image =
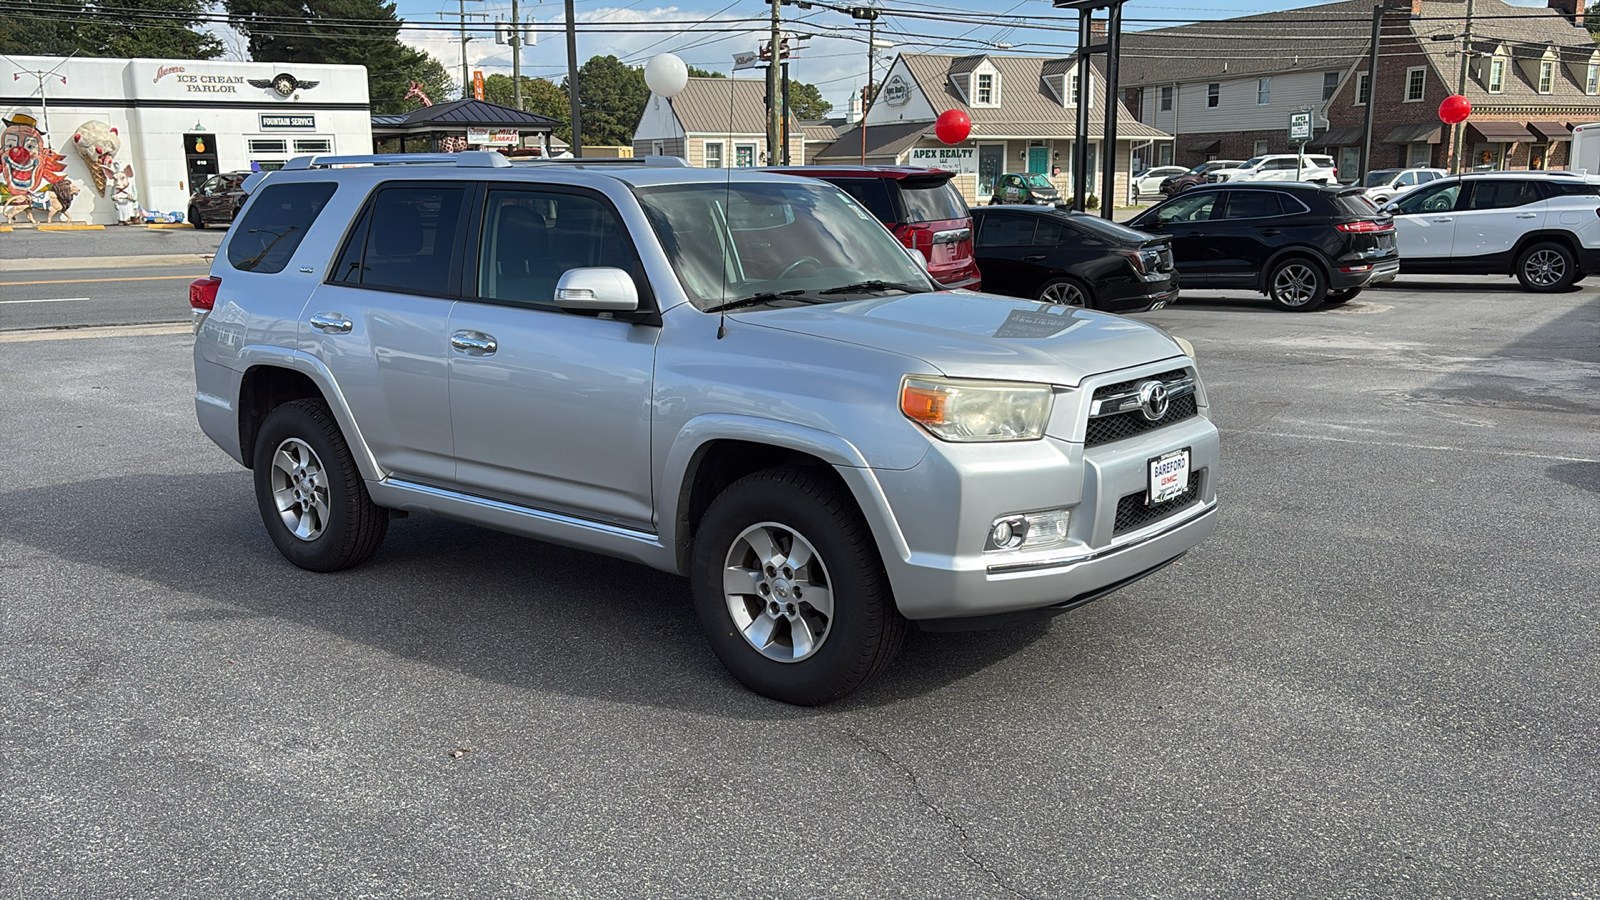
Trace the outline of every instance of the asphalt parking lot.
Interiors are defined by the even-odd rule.
[[[0,337],[0,581],[6,895],[68,897],[1570,897],[1600,896],[1600,404],[1600,285],[1553,297],[1522,294],[1509,279],[1405,279],[1335,310],[1282,314],[1254,295],[1197,294],[1146,317],[1194,342],[1224,440],[1219,532],[1175,567],[1042,627],[978,634],[913,634],[887,677],[833,708],[795,710],[748,694],[722,670],[698,634],[684,581],[632,565],[421,516],[397,521],[371,564],[332,577],[294,570],[265,539],[244,473],[194,426],[187,334]]]

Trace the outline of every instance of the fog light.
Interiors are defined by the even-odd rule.
[[[1017,514],[1000,517],[995,520],[988,535],[985,548],[986,552],[1039,548],[1063,542],[1068,538],[1069,510],[1057,509],[1037,513]]]

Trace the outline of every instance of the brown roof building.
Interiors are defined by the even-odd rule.
[[[765,80],[700,77],[690,77],[684,90],[671,100],[651,94],[635,132],[633,143],[635,155],[667,155],[683,157],[693,166],[710,167],[777,165],[784,162],[783,158],[769,159],[766,136],[767,124]],[[786,141],[789,146],[789,163],[798,164],[804,159],[806,137],[798,120],[789,118]]]

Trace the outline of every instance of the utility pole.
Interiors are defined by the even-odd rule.
[[[1474,6],[1473,0],[1467,0],[1464,33],[1459,68],[1457,94],[1464,95],[1466,87],[1468,66],[1471,55],[1472,21]],[[1465,171],[1462,158],[1464,136],[1467,123],[1463,120],[1453,126],[1451,159],[1453,174],[1459,174]]]
[[[570,150],[574,158],[582,158],[581,120],[575,22],[574,0],[565,0],[566,35],[568,58],[568,77],[571,132]]]
[[[779,78],[781,57],[781,0],[771,0],[770,5],[771,22],[768,66],[767,71],[767,101],[769,116],[767,142],[767,165],[777,165],[779,144],[782,138],[782,127]]]
[[[513,68],[514,104],[519,111],[523,109],[522,90],[520,70],[520,53],[522,45],[522,24],[519,17],[518,0],[511,0],[511,22],[510,45],[512,50]]]
[[[867,81],[862,93],[862,118],[859,124],[861,138],[860,161],[862,165],[866,165],[867,138],[866,113],[870,96],[874,96],[873,89],[875,74],[875,55],[876,51],[875,24],[880,12],[872,7],[860,6],[850,8],[851,17],[857,21],[866,20],[869,26]]]
[[[1366,103],[1364,127],[1364,136],[1357,185],[1365,184],[1366,177],[1372,171],[1371,153],[1375,111],[1375,104],[1372,97],[1377,80],[1377,70],[1384,8],[1382,4],[1374,6],[1370,48],[1367,69],[1368,96]],[[1357,96],[1353,99],[1359,100],[1359,76],[1356,85]]]
[[[76,56],[79,51],[75,50],[50,70],[34,70],[22,69],[21,65],[9,57],[3,57],[17,66],[20,71],[14,74],[14,81],[19,79],[23,75],[32,75],[37,79],[41,106],[41,133],[48,137],[50,133],[48,117],[48,104],[46,88],[46,81],[52,77],[58,77],[62,84],[67,84],[67,77],[55,75],[72,58]]]

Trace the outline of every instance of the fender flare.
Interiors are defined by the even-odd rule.
[[[265,368],[281,368],[306,376],[317,387],[337,422],[363,478],[370,481],[380,481],[388,476],[379,466],[366,441],[348,404],[331,373],[321,360],[306,352],[268,345],[246,345],[239,350],[235,363],[241,374],[241,387],[252,369]],[[236,410],[241,408],[241,397],[235,397],[234,402]]]

